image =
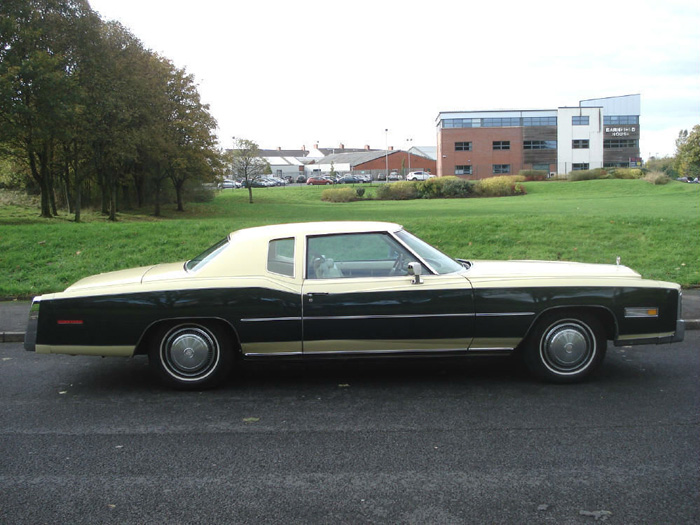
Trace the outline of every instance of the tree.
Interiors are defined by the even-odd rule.
[[[177,211],[184,211],[184,202],[183,195],[185,183],[190,180],[213,180],[213,170],[210,163],[217,155],[215,130],[217,121],[210,115],[208,104],[202,104],[194,82],[193,76],[167,62],[171,69],[168,84],[168,95],[169,105],[167,135],[172,144],[175,155],[169,159],[168,174],[176,191]]]
[[[680,175],[693,178],[700,177],[700,125],[695,125],[690,133],[686,130],[681,131],[676,142],[676,155],[675,166]]]
[[[651,156],[645,163],[644,166],[648,171],[655,172],[660,172],[664,173],[671,178],[676,178],[678,175],[674,167],[675,157],[655,157]]]
[[[76,65],[74,35],[80,19],[93,13],[85,0],[4,0],[0,7],[0,140],[24,156],[30,168],[31,175],[41,192],[41,216],[50,217],[56,214],[56,204],[54,198],[54,157],[57,145],[64,141],[74,119],[78,102],[77,87],[73,73]]]
[[[256,181],[270,169],[269,165],[264,159],[260,157],[260,150],[258,144],[253,141],[244,139],[236,139],[231,155],[231,162],[234,175],[242,179],[249,192],[249,203],[253,203],[252,185]]]
[[[101,211],[115,221],[118,209],[135,195],[139,206],[153,201],[158,216],[165,181],[172,181],[179,211],[184,209],[185,189],[190,182],[213,181],[215,172],[221,169],[221,159],[214,133],[216,122],[200,99],[193,77],[174,67],[172,63],[149,50],[126,28],[114,21],[105,22],[91,9],[87,0],[0,0],[0,152],[17,165],[26,166],[25,186],[41,191],[41,216],[50,217],[57,214],[57,204],[63,199],[79,223],[83,199],[94,205],[101,200]]]

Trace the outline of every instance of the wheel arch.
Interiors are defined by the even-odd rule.
[[[604,330],[604,336],[606,340],[614,340],[618,332],[618,326],[614,313],[608,308],[601,305],[562,305],[545,309],[538,313],[531,323],[519,347],[525,344],[529,339],[531,335],[543,318],[553,315],[576,317],[576,314],[585,314],[594,316],[601,324]]]
[[[159,332],[164,326],[176,326],[180,324],[192,323],[196,324],[209,325],[214,324],[222,328],[227,331],[233,343],[233,350],[236,357],[240,357],[241,353],[241,344],[239,335],[234,326],[225,319],[216,317],[184,317],[180,318],[167,318],[158,320],[151,323],[144,331],[136,347],[134,355],[144,355],[148,354],[149,346],[153,340],[153,336]]]

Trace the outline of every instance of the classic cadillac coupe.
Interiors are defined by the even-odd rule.
[[[562,262],[454,260],[393,223],[367,222],[325,222],[264,226],[236,231],[190,261],[113,272],[85,278],[59,293],[34,298],[24,348],[39,353],[108,356],[147,354],[155,373],[169,385],[179,388],[206,388],[220,383],[239,359],[392,356],[435,356],[519,354],[530,371],[540,378],[556,382],[576,382],[588,376],[602,363],[608,339],[619,345],[682,342],[685,328],[680,316],[681,290],[677,284],[647,280],[625,266]]]

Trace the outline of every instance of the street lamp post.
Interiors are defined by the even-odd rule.
[[[411,171],[411,162],[410,143],[412,143],[412,138],[408,138],[407,141],[407,148],[408,164],[408,168],[409,174]]]
[[[386,169],[385,174],[385,179],[388,183],[388,177],[389,173],[388,166],[388,128],[386,128],[385,131],[385,165]]]

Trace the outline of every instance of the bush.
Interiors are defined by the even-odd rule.
[[[348,187],[343,188],[338,188],[326,189],[322,192],[321,197],[321,201],[332,202],[349,202],[358,200],[358,195],[353,189]]]
[[[666,173],[655,171],[656,172],[651,172],[647,174],[644,178],[644,180],[652,184],[657,185],[664,185],[668,183],[671,179]]]
[[[469,196],[473,191],[473,183],[455,176],[447,176],[443,177],[434,177],[417,183],[416,187],[420,198],[432,199],[437,198],[461,198]]]
[[[612,178],[608,171],[602,168],[597,168],[590,170],[585,170],[571,171],[567,176],[568,181],[582,181],[586,180],[607,179]]]
[[[416,185],[417,190],[421,198],[425,198],[429,199],[436,198],[443,198],[443,186],[448,179],[453,179],[457,177],[452,176],[450,177],[433,177],[426,180],[418,182]]]
[[[185,186],[184,199],[186,203],[192,202],[201,203],[214,201],[215,193],[213,186],[206,185],[196,182],[194,182]]]
[[[543,181],[548,178],[549,172],[544,170],[521,170],[518,175],[525,177],[525,181]]]
[[[363,197],[365,193],[365,189],[361,187],[355,190],[358,197],[358,198],[362,198]]]
[[[480,196],[487,197],[512,196],[515,195],[524,195],[526,192],[521,182],[526,178],[517,174],[517,176],[497,176],[479,180],[476,184],[475,189],[475,193]]]
[[[638,179],[642,178],[644,174],[642,170],[638,168],[617,168],[612,171],[613,177],[617,179]]]
[[[417,182],[401,181],[396,183],[384,184],[377,189],[376,198],[380,200],[407,200],[416,199],[420,197],[417,187]]]
[[[473,182],[455,177],[447,177],[448,180],[445,181],[442,187],[443,196],[447,198],[464,198],[468,197],[474,193],[475,185]]]

